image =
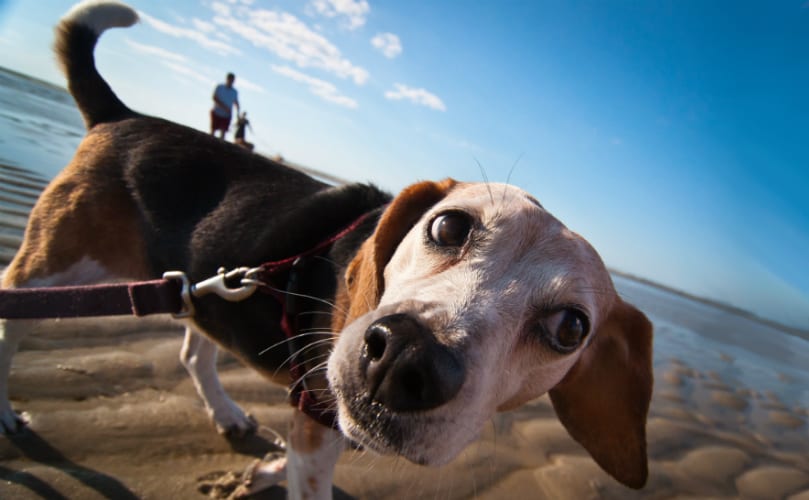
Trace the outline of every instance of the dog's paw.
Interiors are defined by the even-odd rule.
[[[281,482],[286,480],[287,464],[287,459],[284,453],[274,452],[269,454],[260,460],[256,460],[243,472],[241,484],[232,492],[232,498],[245,498],[256,493],[277,485]]]
[[[223,435],[230,438],[239,438],[254,434],[258,428],[258,424],[253,416],[245,412],[234,403],[230,404],[208,412],[214,423],[218,432]]]
[[[4,435],[13,434],[23,429],[28,424],[29,420],[28,415],[24,412],[20,414],[16,413],[13,409],[9,408],[0,412],[0,435]]]
[[[198,478],[198,491],[210,498],[232,500],[245,498],[278,484],[286,479],[286,458],[282,452],[272,452],[260,460],[255,460],[241,475],[233,472],[218,471],[210,473]]]
[[[239,438],[256,433],[258,425],[257,422],[249,413],[247,413],[232,400],[222,391],[214,398],[204,399],[207,413],[215,425],[218,432],[223,435],[230,438]]]

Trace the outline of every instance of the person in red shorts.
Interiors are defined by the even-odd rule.
[[[235,75],[228,72],[225,83],[217,85],[214,91],[213,96],[214,105],[210,112],[211,126],[211,135],[215,135],[216,131],[220,131],[220,137],[224,140],[231,121],[232,111],[234,105],[238,114],[239,108],[238,93],[234,86]]]

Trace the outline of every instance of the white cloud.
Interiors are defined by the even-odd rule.
[[[224,4],[220,2],[215,2],[211,4],[211,8],[214,12],[217,15],[229,17],[231,14],[231,10],[229,6]],[[234,4],[235,2],[230,1]]]
[[[400,83],[394,83],[395,90],[388,90],[384,95],[387,99],[394,100],[407,100],[415,104],[421,105],[439,111],[446,111],[446,106],[438,97],[426,90],[421,88],[412,88]]]
[[[217,31],[214,35],[216,37],[225,42],[229,44],[232,43],[232,38],[227,34],[221,31]]]
[[[183,38],[191,40],[197,43],[204,48],[212,51],[220,55],[230,55],[238,54],[242,53],[231,45],[218,40],[212,40],[204,33],[195,29],[181,27],[170,24],[153,17],[139,10],[138,14],[143,21],[154,29],[168,35],[177,38]]]
[[[201,84],[212,86],[213,79],[209,76],[201,73],[182,63],[165,59],[160,61],[162,65],[179,75],[190,78]]]
[[[188,78],[200,83],[213,86],[215,83],[216,78],[211,76],[212,72],[211,68],[204,67],[205,73],[201,72],[196,69],[200,66],[185,56],[165,49],[160,47],[139,43],[128,39],[124,39],[126,44],[139,54],[153,56],[157,57],[162,65],[178,75]],[[237,88],[244,89],[261,93],[265,92],[263,87],[243,77],[237,76]]]
[[[207,85],[212,84],[213,80],[210,76],[205,75],[196,70],[191,67],[189,59],[183,55],[172,52],[160,47],[139,43],[125,38],[125,43],[137,53],[143,55],[153,56],[158,58],[160,64],[180,76],[188,78]]]
[[[266,93],[263,87],[249,80],[242,76],[236,75],[236,86],[238,90],[243,89],[252,91],[260,93]]]
[[[236,55],[241,53],[232,43],[228,43],[222,38],[242,39],[300,68],[314,68],[343,79],[349,79],[359,86],[365,84],[369,78],[368,71],[354,64],[342,55],[339,49],[326,38],[290,13],[251,7],[253,1],[246,0],[211,1],[212,19],[192,18],[187,26],[174,25],[140,12],[145,23],[159,32],[175,37],[194,41],[205,48],[221,55]],[[340,93],[335,85],[287,66],[279,65],[272,67],[276,72],[306,85],[312,93],[327,101],[349,108],[359,107],[356,101]],[[131,42],[130,46],[137,51],[160,57],[163,64],[174,72],[197,81],[210,83],[215,80],[200,73],[188,59],[160,48]],[[368,7],[361,7],[361,3],[335,1],[328,4],[333,11],[342,15],[352,12],[367,13]],[[256,92],[265,92],[263,87],[237,75],[237,87]]]
[[[300,68],[317,68],[342,78],[349,78],[359,85],[366,83],[369,77],[368,71],[352,63],[341,54],[338,48],[323,36],[309,28],[306,24],[292,14],[264,9],[253,9],[241,8],[234,12],[222,4],[213,4],[215,15],[213,22],[239,36],[256,46],[266,50],[287,61],[292,62]]]
[[[309,4],[317,13],[323,16],[331,18],[339,17],[344,20],[347,28],[351,30],[357,29],[366,23],[367,16],[370,11],[370,6],[366,0],[314,0]]]
[[[271,68],[276,73],[308,86],[309,90],[314,94],[327,101],[347,108],[354,109],[359,106],[356,101],[346,96],[340,94],[337,88],[332,83],[307,75],[288,66],[282,66],[272,65]]]
[[[392,59],[401,54],[402,50],[401,41],[397,35],[390,33],[379,33],[371,41],[372,46],[381,52],[387,58]]]
[[[193,18],[191,22],[195,28],[199,31],[204,33],[209,34],[215,31],[216,27],[212,23],[195,18]]]
[[[156,56],[161,59],[182,63],[188,62],[188,58],[183,55],[169,51],[161,47],[160,47],[139,43],[126,38],[125,43],[135,51],[140,54]]]

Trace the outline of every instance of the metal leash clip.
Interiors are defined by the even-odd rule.
[[[172,316],[179,319],[194,316],[195,310],[191,297],[201,297],[212,293],[229,302],[238,302],[246,299],[254,293],[258,285],[254,280],[247,278],[255,273],[257,268],[241,267],[228,271],[223,267],[219,267],[216,275],[191,286],[185,273],[181,271],[170,271],[163,274],[163,279],[179,279],[182,283],[181,296],[183,303],[183,309]],[[234,288],[228,287],[227,282],[239,279],[240,286]]]

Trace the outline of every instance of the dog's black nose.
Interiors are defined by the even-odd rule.
[[[405,314],[395,314],[376,321],[365,331],[363,358],[365,368],[367,389],[373,400],[396,412],[421,411],[437,407],[451,400],[461,388],[465,375],[463,364],[449,348],[439,343],[431,331],[413,318]]]

